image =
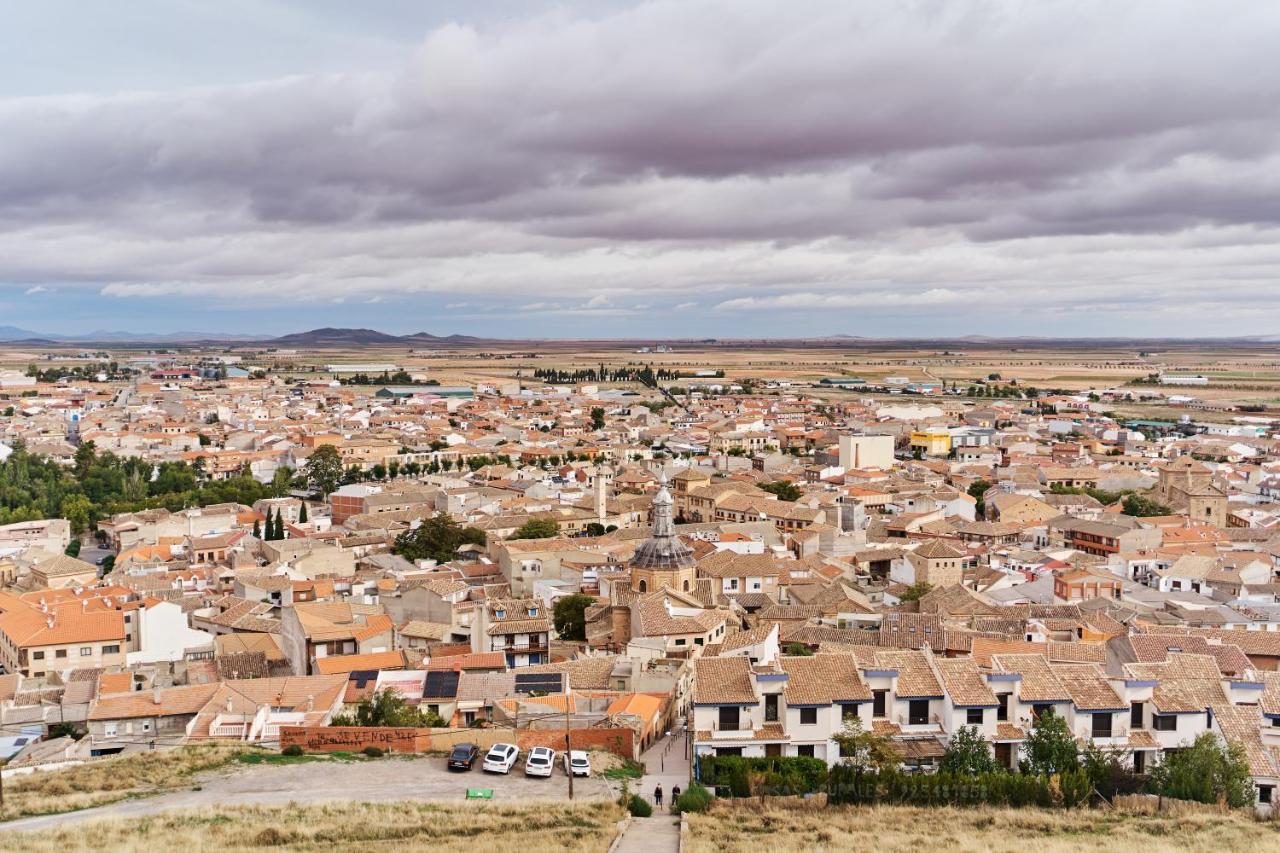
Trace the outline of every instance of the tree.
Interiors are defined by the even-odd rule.
[[[442,727],[448,724],[439,715],[408,704],[398,691],[389,688],[377,691],[359,701],[353,713],[346,713],[334,716],[331,723],[332,726],[392,727]]]
[[[76,538],[72,538],[68,544],[64,552],[68,556],[77,558],[81,550],[82,544],[80,540]]]
[[[815,655],[813,650],[803,643],[793,642],[786,645],[783,650],[784,654],[790,656],[799,656],[806,657]]]
[[[939,769],[943,772],[961,775],[976,775],[996,772],[1001,769],[995,760],[987,743],[980,735],[976,726],[961,726],[954,733],[941,761]]]
[[[843,763],[858,773],[873,772],[896,768],[901,760],[898,755],[892,748],[890,738],[864,729],[860,718],[855,715],[845,720],[842,730],[832,736],[837,743]]]
[[[585,641],[585,610],[596,600],[592,597],[578,592],[561,598],[556,601],[553,610],[553,617],[555,628],[561,639],[577,641]]]
[[[588,536],[601,536],[605,534],[606,530],[605,526],[598,522],[591,522],[586,525],[585,531]]]
[[[322,445],[311,454],[304,466],[304,476],[308,485],[322,496],[327,496],[337,488],[343,477],[343,465],[338,451],[332,445]]]
[[[409,560],[434,560],[440,564],[455,558],[458,548],[466,544],[484,545],[487,541],[484,532],[474,527],[463,527],[449,515],[441,512],[434,516],[423,520],[417,528],[406,531],[397,537],[393,552]]]
[[[908,602],[917,601],[931,591],[933,587],[929,582],[921,581],[907,587],[898,597],[901,602]]]
[[[89,526],[93,509],[93,504],[87,497],[81,494],[70,495],[63,499],[60,509],[62,517],[70,522],[71,532],[77,536],[84,532]]]
[[[985,516],[985,493],[993,486],[989,481],[980,478],[974,481],[967,490],[969,495],[975,498],[976,502],[975,512],[978,517]]]
[[[292,468],[282,466],[277,468],[273,474],[270,489],[270,493],[272,497],[282,497],[286,495],[292,486],[294,477]]]
[[[1129,494],[1124,498],[1122,506],[1124,514],[1136,517],[1147,517],[1173,515],[1173,511],[1170,507],[1148,498],[1135,494]]]
[[[760,488],[765,491],[773,494],[780,500],[793,502],[799,499],[803,493],[794,483],[786,480],[780,480],[778,481],[762,484]]]
[[[512,540],[553,538],[559,534],[559,523],[553,518],[532,518],[527,521],[508,538]]]
[[[593,430],[602,430],[605,426],[605,410],[600,407],[593,407],[590,412],[591,416]]]
[[[275,521],[274,538],[277,540],[281,540],[285,539],[284,521],[283,516],[282,509],[278,508],[277,507]]]
[[[1161,795],[1205,803],[1227,802],[1231,807],[1243,807],[1254,803],[1255,796],[1247,759],[1240,743],[1223,744],[1213,732],[1203,732],[1189,748],[1167,753],[1163,761],[1152,770],[1152,781],[1155,788]]]
[[[1035,722],[1023,745],[1027,757],[1023,769],[1032,774],[1049,776],[1079,769],[1079,760],[1077,743],[1065,719],[1050,708],[1044,711]]]
[[[300,507],[298,519],[300,524],[304,524],[308,522],[308,506],[306,501],[302,501]]]
[[[262,533],[261,526],[259,520],[255,518],[253,525],[252,534],[254,538],[262,540]]]

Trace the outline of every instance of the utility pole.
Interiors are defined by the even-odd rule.
[[[570,705],[571,697],[569,687],[570,676],[566,670],[565,674],[565,731],[566,749],[565,756],[568,773],[568,794],[571,801],[574,797],[574,775],[571,755],[570,720]]]

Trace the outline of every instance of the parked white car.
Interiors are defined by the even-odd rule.
[[[483,764],[483,771],[506,774],[513,769],[518,760],[519,754],[519,748],[513,744],[499,743],[491,747],[485,757]]]
[[[565,771],[575,776],[589,777],[591,772],[589,758],[587,752],[578,750],[575,750],[564,753]]]
[[[525,775],[530,776],[550,777],[553,771],[556,753],[552,748],[540,746],[530,748],[527,754],[525,762]]]

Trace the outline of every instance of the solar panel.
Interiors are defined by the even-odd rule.
[[[456,696],[460,673],[453,671],[429,671],[427,675],[423,697],[432,698],[446,698]]]
[[[557,693],[562,691],[563,679],[563,673],[528,673],[524,674],[516,673],[514,681],[514,688],[517,693]]]

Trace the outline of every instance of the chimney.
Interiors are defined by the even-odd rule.
[[[232,699],[229,695],[225,702],[225,709],[228,714],[233,710],[233,704]]]
[[[46,621],[47,627],[51,629],[54,627],[55,621],[55,617],[51,614],[47,616]]]
[[[162,705],[162,688],[158,686],[154,686],[152,691],[153,695],[153,701],[155,705]]]
[[[308,712],[314,711],[314,697],[308,694],[305,706],[305,710]]]

